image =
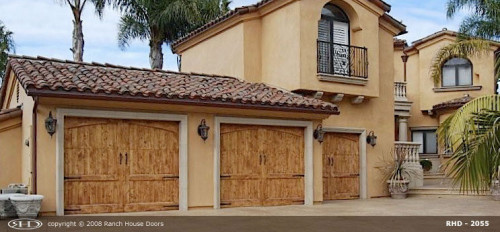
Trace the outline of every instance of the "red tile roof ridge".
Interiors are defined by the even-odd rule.
[[[210,74],[204,73],[190,72],[172,71],[174,70],[154,69],[141,67],[125,66],[107,63],[102,63],[91,61],[93,62],[82,62],[70,60],[66,60],[55,58],[50,58],[42,56],[33,56],[23,55],[9,54],[8,57],[11,58],[22,59],[35,60],[39,61],[42,60],[50,62],[67,63],[71,64],[84,65],[112,68],[141,71],[155,72],[184,75],[192,77],[207,77],[222,78],[226,78],[242,80],[243,79],[235,77],[224,75]]]

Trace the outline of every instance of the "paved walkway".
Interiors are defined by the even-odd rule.
[[[445,196],[425,195],[419,196],[412,196],[407,199],[401,200],[396,200],[388,198],[384,198],[361,200],[346,200],[332,201],[321,205],[307,206],[300,205],[288,206],[266,207],[251,207],[229,208],[216,210],[214,209],[191,209],[187,211],[144,212],[138,213],[132,213],[112,214],[116,215],[145,216],[149,215],[153,216],[460,216],[500,216],[500,201],[493,201],[489,196],[467,196],[447,195]]]

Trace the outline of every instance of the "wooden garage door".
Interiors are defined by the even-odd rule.
[[[220,171],[221,175],[221,207],[249,206],[274,205],[302,204],[304,200],[304,128],[263,126],[222,124],[221,129],[221,151],[220,155],[221,163]]]
[[[64,162],[65,196],[65,213],[69,214],[117,212],[162,210],[178,208],[178,122],[139,121],[129,120],[78,118],[65,118],[65,142],[64,146],[65,154]]]
[[[355,134],[335,133],[327,133],[324,138],[323,149],[323,200],[348,199],[354,199],[359,198],[359,135]]]

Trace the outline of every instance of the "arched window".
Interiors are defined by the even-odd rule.
[[[350,30],[349,19],[346,13],[342,9],[335,5],[331,4],[326,4],[322,10],[318,28],[318,71],[321,73],[331,73],[346,76],[350,76]]]
[[[466,59],[462,58],[451,58],[443,64],[442,69],[442,87],[457,86],[469,86],[473,84],[472,77],[472,65],[470,61]]]

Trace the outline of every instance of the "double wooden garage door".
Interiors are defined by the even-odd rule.
[[[304,200],[304,128],[244,125],[221,124],[220,159],[220,199],[222,207],[279,205],[298,204],[303,204]]]
[[[70,117],[65,119],[64,152],[64,202],[66,214],[142,211],[178,209],[179,189],[178,185],[179,129],[177,122],[143,121],[107,119],[75,118]]]

